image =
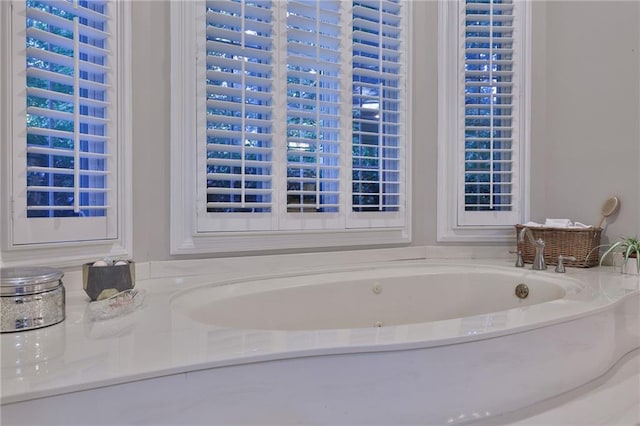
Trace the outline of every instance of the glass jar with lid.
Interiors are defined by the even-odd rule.
[[[44,327],[62,322],[65,317],[65,291],[62,280],[63,272],[54,268],[44,267],[17,267],[0,269],[0,309],[1,313],[0,328],[1,333],[29,330]]]

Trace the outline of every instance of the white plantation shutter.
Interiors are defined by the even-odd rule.
[[[340,144],[345,142],[340,140],[340,61],[344,56],[341,52],[340,1],[317,0],[313,1],[287,1],[287,46],[286,51],[287,75],[287,212],[339,212],[340,172],[339,168]]]
[[[522,54],[518,54],[516,9],[520,4],[511,0],[486,0],[478,2],[466,1],[460,12],[460,35],[465,47],[460,50],[460,74],[465,81],[460,86],[461,106],[464,110],[464,151],[463,170],[464,178],[461,182],[459,209],[459,223],[466,225],[515,224],[520,218],[517,177],[519,152],[520,77]]]
[[[236,1],[232,0],[207,0],[204,6],[201,2],[194,14],[196,25],[196,84],[186,92],[195,92],[197,98],[195,116],[197,145],[194,154],[197,158],[195,229],[198,237],[230,231],[277,231],[324,230],[341,231],[346,229],[403,226],[406,211],[404,158],[406,142],[404,76],[403,8],[398,0],[371,0],[348,2],[341,0]]]
[[[14,46],[22,45],[24,49],[18,51],[13,64],[15,75],[23,75],[23,81],[17,81],[15,101],[14,134],[14,164],[18,165],[14,179],[14,244],[88,240],[115,238],[117,234],[116,210],[117,206],[117,155],[115,135],[113,48],[115,44],[111,29],[113,25],[112,2],[104,1],[29,0],[25,3],[15,2],[14,25],[26,25],[26,31],[16,33]]]
[[[354,212],[398,212],[403,206],[402,189],[403,120],[404,121],[401,50],[401,4],[397,1],[364,1],[354,1],[353,14],[353,110],[352,183],[352,208]]]
[[[223,1],[208,1],[207,5],[206,26],[206,99],[207,117],[206,121],[207,213],[270,213],[272,208],[272,96],[272,31],[270,1],[259,1],[250,3]]]

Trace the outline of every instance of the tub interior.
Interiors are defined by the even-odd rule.
[[[501,272],[479,269],[458,271],[454,268],[433,268],[414,270],[391,270],[387,269],[330,274],[306,275],[259,280],[222,286],[211,286],[194,289],[178,296],[172,301],[172,307],[200,323],[223,327],[247,329],[293,330],[341,329],[392,326],[451,319],[495,312],[547,302],[564,297],[566,291],[558,280],[538,277],[532,274]],[[514,288],[523,282],[530,288],[527,299],[517,298]]]

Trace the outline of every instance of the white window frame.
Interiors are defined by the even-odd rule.
[[[401,226],[394,222],[385,224],[371,214],[370,224],[377,227],[326,230],[322,229],[298,229],[271,231],[198,232],[198,209],[199,198],[197,192],[198,178],[196,174],[199,165],[197,141],[198,131],[197,90],[195,78],[197,74],[196,61],[198,40],[194,25],[198,17],[197,8],[201,2],[171,2],[171,151],[171,220],[170,251],[172,255],[255,251],[289,249],[304,249],[330,247],[373,246],[410,243],[411,239],[410,197],[411,187],[411,171],[409,165],[411,141],[410,105],[411,101],[410,90],[406,90],[405,105],[405,159],[401,166],[404,170],[404,185],[405,189],[404,206],[405,217]],[[405,87],[410,87],[411,75],[410,59],[406,65]],[[410,52],[409,38],[410,31],[405,28],[406,52]],[[342,188],[340,197],[351,197],[351,189]],[[402,7],[411,8],[411,2],[404,2]],[[405,16],[412,16],[408,10]]]
[[[498,220],[490,225],[463,225],[458,219],[461,197],[459,191],[465,186],[460,184],[464,179],[463,152],[460,148],[464,135],[464,114],[460,113],[462,109],[459,84],[463,84],[459,71],[460,49],[464,49],[464,43],[459,38],[460,0],[439,0],[438,51],[438,141],[437,242],[508,242],[514,239],[515,233],[512,223],[501,224]],[[530,78],[531,56],[531,2],[527,0],[517,0],[517,20],[523,25],[518,31],[519,37],[517,42],[521,49],[517,54],[521,60],[517,64],[521,83],[518,88],[519,105],[518,130],[520,137],[518,143],[519,158],[513,162],[517,170],[514,186],[520,202],[513,208],[517,209],[519,222],[524,223],[529,217],[530,182],[529,178],[530,162],[530,109],[531,95]],[[497,216],[490,212],[483,212],[489,216]]]
[[[15,240],[16,226],[24,226],[16,223],[16,210],[14,204],[14,191],[20,191],[20,180],[14,180],[13,176],[21,172],[15,168],[22,165],[13,159],[20,156],[20,150],[16,151],[12,142],[15,134],[23,134],[19,127],[25,122],[14,119],[16,108],[24,108],[14,102],[15,70],[19,68],[21,59],[13,55],[14,25],[12,9],[17,0],[0,3],[0,55],[6,59],[0,68],[0,86],[2,93],[9,94],[0,100],[0,135],[2,139],[0,164],[2,168],[0,179],[1,196],[0,219],[2,242],[0,248],[0,265],[9,266],[52,264],[59,267],[76,266],[80,263],[102,257],[130,257],[132,253],[132,182],[131,133],[132,129],[131,110],[131,3],[114,1],[115,13],[116,55],[117,69],[113,70],[117,82],[115,111],[117,115],[116,151],[117,163],[114,169],[117,176],[115,219],[112,223],[115,230],[107,235],[73,238],[69,241],[54,239],[45,243],[29,243],[29,234],[24,242]],[[65,218],[65,225],[55,219],[44,226],[34,218],[34,226],[27,223],[28,231],[32,236],[69,224],[75,218]]]

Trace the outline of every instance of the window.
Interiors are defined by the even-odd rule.
[[[528,71],[529,39],[527,22],[529,3],[509,0],[468,0],[440,3],[440,21],[439,68],[440,82],[439,103],[442,114],[439,118],[439,200],[443,200],[438,207],[438,237],[440,241],[471,240],[503,240],[513,235],[512,225],[523,221],[527,213],[526,155],[528,147]]]
[[[217,1],[172,3],[172,133],[172,253],[183,253],[408,242],[407,104],[408,62],[406,13],[410,4],[394,0],[333,1],[329,0],[297,1]]]
[[[3,71],[3,82],[9,94],[3,105],[3,117],[7,123],[5,137],[11,142],[2,156],[10,161],[10,188],[3,199],[3,210],[12,214],[4,224],[5,250],[48,245],[106,242],[110,248],[101,247],[100,254],[110,254],[112,249],[121,252],[124,216],[125,143],[127,139],[126,96],[122,76],[125,69],[123,40],[125,31],[124,5],[109,1],[26,0],[3,5],[11,11],[3,15],[11,19],[3,27],[3,36],[12,43],[3,45],[3,57],[10,59]]]

